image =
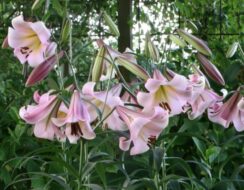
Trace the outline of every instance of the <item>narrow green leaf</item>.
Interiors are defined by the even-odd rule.
[[[35,2],[33,4],[31,9],[34,10],[38,9],[45,1],[43,0],[35,0]]]
[[[61,41],[62,43],[66,42],[69,38],[70,33],[71,29],[71,24],[69,19],[65,19],[61,33]]]
[[[208,158],[209,162],[209,163],[213,163],[219,155],[221,150],[221,148],[217,146],[213,146],[209,148],[206,150],[206,157]]]
[[[60,1],[58,0],[52,0],[52,5],[54,9],[55,9],[58,14],[58,15],[62,17],[64,14],[64,9],[60,3]]]
[[[204,159],[205,157],[205,155],[206,147],[204,143],[202,141],[195,137],[192,137],[193,140],[197,148],[202,155]]]

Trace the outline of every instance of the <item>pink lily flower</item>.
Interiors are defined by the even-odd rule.
[[[149,78],[146,83],[145,87],[149,92],[150,93],[140,92],[137,95],[137,97],[138,103],[143,106],[145,111],[149,111],[156,106],[160,106],[169,111],[170,116],[176,115],[181,113],[182,111],[183,113],[183,106],[186,105],[187,101],[191,96],[191,92],[192,90],[189,84],[189,82],[184,76],[176,74],[171,71],[169,73],[171,77],[168,79],[161,74],[159,70],[155,70],[153,76],[153,78]]]
[[[61,111],[67,116],[60,118],[52,118],[53,123],[60,127],[66,125],[65,132],[65,134],[71,143],[77,143],[77,140],[81,137],[85,138],[86,139],[94,139],[96,135],[95,134],[91,126],[90,125],[90,117],[87,109],[85,105],[80,96],[80,92],[76,90],[74,90],[74,92],[71,98],[71,103],[70,101],[69,109],[63,110]]]
[[[12,24],[13,28],[9,26],[8,33],[8,43],[10,47],[14,48],[14,52],[15,56],[19,59],[22,64],[26,62],[27,61],[28,62],[30,66],[35,67],[42,63],[46,58],[45,56],[47,51],[47,49],[50,43],[49,40],[51,36],[50,32],[46,27],[44,23],[40,21],[36,22],[28,22],[24,21],[23,16],[21,15],[19,16],[18,16],[12,20]],[[49,54],[49,56],[50,56],[54,54]]]
[[[197,74],[195,74],[189,76],[190,80],[191,83],[193,88],[192,93],[192,98],[188,101],[188,105],[185,106],[186,109],[188,113],[188,118],[193,120],[194,119],[202,115],[209,106],[217,102],[217,101],[221,101],[223,98],[214,92],[210,89],[206,88],[204,75],[203,77]]]
[[[120,116],[128,126],[130,134],[130,138],[128,139],[124,137],[120,137],[119,141],[120,141],[119,145],[121,149],[125,151],[130,150],[130,155],[134,155],[143,153],[149,150],[150,146],[154,144],[156,140],[162,131],[168,124],[168,112],[162,108],[158,106],[154,107],[149,114],[141,111],[136,111],[120,106],[119,105],[116,109]],[[130,149],[131,142],[134,146]]]
[[[64,136],[60,129],[52,122],[50,118],[56,114],[55,111],[56,108],[59,104],[56,95],[51,95],[52,91],[50,91],[40,96],[37,90],[34,94],[34,99],[37,104],[38,105],[32,105],[24,106],[20,109],[19,113],[20,117],[28,123],[34,125],[34,135],[39,138],[42,138],[52,140],[53,140],[55,136],[57,139],[62,140],[64,139]]]
[[[244,97],[241,95],[240,90],[238,90],[224,103],[216,103],[210,107],[208,111],[208,115],[209,119],[213,122],[218,123],[226,128],[228,128],[231,122],[234,126],[237,131],[243,131],[244,129]]]
[[[123,122],[119,119],[118,113],[115,111],[111,112],[115,107],[119,105],[123,105],[123,103],[119,96],[121,91],[122,87],[120,84],[116,85],[109,90],[108,92],[106,91],[101,91],[95,92],[94,89],[95,83],[93,82],[87,82],[83,87],[82,92],[87,99],[92,103],[88,104],[90,103],[87,104],[89,112],[91,117],[91,121],[94,121],[98,116],[96,108],[100,110],[103,114],[102,115],[102,119],[104,119],[110,113],[109,117],[104,120],[104,125],[113,130],[119,130],[119,131],[127,129]]]

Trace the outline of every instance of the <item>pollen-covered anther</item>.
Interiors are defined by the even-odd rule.
[[[83,134],[79,125],[79,123],[71,123],[71,135],[77,135],[75,136],[83,135]]]
[[[159,106],[168,111],[169,111],[170,114],[171,110],[171,109],[168,103],[166,102],[162,102],[158,105],[161,105]]]
[[[148,139],[148,146],[151,146],[156,144],[156,136],[151,135]]]

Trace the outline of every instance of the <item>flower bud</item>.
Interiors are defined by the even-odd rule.
[[[35,68],[32,71],[27,80],[25,85],[28,87],[29,86],[31,86],[40,81],[44,79],[53,68],[57,61],[63,56],[64,52],[62,51],[57,55],[52,55],[52,56],[48,58],[43,62]]]
[[[231,58],[235,53],[236,52],[239,45],[239,43],[238,42],[234,42],[229,48],[226,54],[226,58]]]
[[[133,63],[130,61],[122,57],[118,57],[116,60],[116,61],[118,64],[118,65],[122,66],[137,76],[145,80],[146,81],[149,77],[149,75],[140,65]]]
[[[92,71],[92,81],[95,82],[99,81],[102,74],[103,69],[104,65],[103,65],[105,53],[106,50],[104,46],[102,46],[100,47],[95,60]]]
[[[186,43],[178,37],[175,35],[171,34],[169,37],[171,41],[175,43],[177,45],[183,48],[186,46]]]
[[[195,48],[200,52],[205,55],[210,56],[212,55],[212,52],[211,51],[204,41],[185,31],[180,29],[177,30],[177,31],[179,35],[191,45]]]
[[[217,83],[223,85],[225,85],[225,82],[221,74],[215,65],[210,62],[206,57],[199,53],[197,53],[197,57],[202,67],[208,76],[212,79]]]
[[[106,12],[106,10],[105,12],[104,10],[102,14],[105,22],[108,26],[110,30],[112,33],[113,34],[116,36],[119,36],[120,34],[118,29],[116,25],[111,18]]]
[[[149,33],[146,34],[145,49],[145,54],[153,60],[155,61],[159,61],[159,52],[158,50],[151,40],[151,37]]]

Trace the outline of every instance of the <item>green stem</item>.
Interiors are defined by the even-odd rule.
[[[244,52],[239,42],[239,47],[243,60],[244,58]]]
[[[64,143],[63,141],[61,145],[62,147],[62,155],[64,162],[67,162],[66,147],[65,141]],[[68,183],[69,180],[68,171],[66,167],[63,167],[63,168],[65,175],[65,183]]]
[[[109,79],[107,84],[106,91],[106,95],[102,110],[102,114],[101,118],[103,119],[103,116],[105,109],[107,101],[109,88],[111,79],[112,77],[113,69],[115,68],[112,67]]]
[[[166,151],[164,143],[164,141],[162,141],[163,156],[162,167],[162,172],[163,186],[163,190],[167,190],[167,183],[165,183],[165,179],[167,174],[166,173],[166,163],[165,158],[166,154],[165,150]]]
[[[72,43],[72,26],[73,28],[72,20],[70,20],[70,26],[69,41],[69,61],[72,74],[72,75],[74,79],[76,88],[79,90],[80,90],[79,87],[78,82],[76,77],[74,68],[73,63],[73,58]]]
[[[87,143],[83,143],[84,147],[83,146],[84,152],[84,164],[88,163],[88,150]],[[85,182],[83,183],[87,184],[90,184],[90,175],[88,174],[85,178]],[[86,186],[86,189],[89,190],[89,187]]]
[[[50,0],[46,0],[45,4],[45,8],[44,12],[45,16],[48,12],[50,4]]]
[[[79,173],[78,186],[78,190],[81,188],[81,177],[82,173],[81,175],[82,171],[83,157],[83,140],[80,140],[80,146],[79,161]]]

